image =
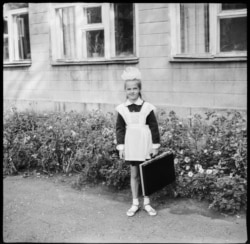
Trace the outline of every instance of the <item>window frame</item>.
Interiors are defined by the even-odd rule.
[[[180,4],[171,3],[169,9],[170,22],[171,44],[171,61],[209,61],[213,60],[218,61],[223,61],[246,60],[247,51],[241,51],[221,52],[219,51],[220,47],[220,19],[225,18],[234,18],[247,16],[247,9],[233,10],[222,10],[222,4],[215,4],[209,3],[209,33],[210,37],[209,44],[209,52],[204,54],[182,54],[180,45],[181,41],[180,34],[181,29],[180,26]]]
[[[220,21],[221,19],[232,18],[243,17],[247,17],[247,9],[224,10],[222,10],[222,9],[222,4],[210,4],[210,16],[215,19],[216,19],[216,24],[215,22],[216,28],[216,32],[217,36],[210,37],[215,39],[212,43],[215,45],[211,48],[213,52],[213,53],[219,57],[230,57],[234,56],[239,57],[243,56],[242,57],[246,56],[247,50],[245,51],[236,51],[224,52],[220,52]],[[212,31],[210,29],[210,35],[212,35]]]
[[[106,63],[138,63],[139,58],[138,45],[138,19],[137,17],[138,13],[138,9],[137,4],[133,4],[134,8],[134,18],[135,30],[134,34],[135,56],[131,57],[114,57],[115,53],[114,18],[114,3],[49,3],[49,16],[52,21],[50,21],[51,49],[51,65],[76,64]],[[76,25],[75,29],[76,33],[76,37],[77,55],[75,59],[60,59],[58,55],[58,45],[56,45],[56,32],[57,30],[55,21],[56,19],[56,10],[64,7],[75,7]],[[104,29],[104,57],[90,58],[87,57],[87,51],[86,38],[82,38],[82,34],[89,30],[98,30],[100,29]],[[102,13],[102,23],[90,24],[84,25],[84,20],[83,9],[91,7],[97,7],[101,5]],[[82,53],[86,55],[82,58]]]
[[[9,60],[4,60],[4,66],[30,66],[31,62],[31,57],[30,59],[20,60],[15,59],[15,52],[17,52],[18,51],[17,38],[14,38],[14,29],[13,31],[14,26],[13,19],[15,15],[24,14],[29,14],[28,8],[21,8],[17,9],[9,10],[8,11],[3,13],[3,18],[7,20],[7,22],[8,28],[7,26],[8,32],[8,41],[9,45],[8,46],[9,56]],[[13,47],[15,44],[15,48]],[[30,26],[27,27],[30,28]],[[30,45],[31,47],[31,42]]]

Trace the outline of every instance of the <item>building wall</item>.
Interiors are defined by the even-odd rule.
[[[138,5],[139,49],[139,63],[135,65],[142,71],[142,97],[160,108],[173,109],[182,114],[189,114],[199,110],[214,109],[233,109],[246,110],[246,102],[247,66],[246,62],[214,62],[198,63],[170,62],[170,39],[169,4],[165,3],[142,3]],[[105,111],[113,111],[115,106],[125,100],[124,84],[120,76],[127,64],[72,65],[56,66],[51,66],[50,34],[48,12],[48,3],[29,3],[30,34],[32,62],[31,67],[12,67],[4,68],[4,107],[16,106],[19,110],[30,109],[41,111],[51,110],[56,111],[68,111],[73,110],[82,111],[99,108]]]

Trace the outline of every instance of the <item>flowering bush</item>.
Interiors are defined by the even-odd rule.
[[[14,109],[10,116],[10,113],[5,114],[4,125],[4,162],[3,166],[5,174],[12,174],[21,171],[34,169],[49,174],[55,172],[62,172],[68,174],[71,172],[81,172],[82,176],[78,181],[79,185],[84,181],[97,183],[102,182],[109,186],[113,186],[119,189],[129,185],[129,171],[127,166],[122,164],[115,147],[116,145],[114,125],[115,125],[114,118],[111,113],[106,114],[96,111],[84,115],[72,112],[68,113],[60,113],[38,114],[29,112],[19,113]]]
[[[65,113],[50,113],[18,112],[14,109],[4,114],[4,136],[3,141],[4,147],[3,164],[4,174],[11,174],[34,169],[49,174],[53,172],[63,172],[67,174],[71,172],[80,172],[76,185],[80,186],[85,182],[102,183],[119,189],[129,187],[129,166],[123,163],[119,158],[116,150],[115,117],[112,113],[105,114],[99,111],[93,111],[87,114],[82,114],[73,112]],[[171,149],[175,155],[176,183],[172,185],[177,196],[193,197],[208,200],[211,208],[227,212],[235,213],[246,207],[247,177],[247,130],[245,117],[240,112],[228,112],[226,116],[211,112],[206,113],[205,118],[198,114],[181,119],[172,111],[168,114],[164,111],[160,111],[158,115],[159,128],[161,137],[161,145],[159,153]]]
[[[213,112],[208,112],[204,119],[199,115],[189,116],[186,121],[179,119],[174,112],[170,112],[168,117],[164,111],[160,115],[159,121],[163,148],[162,146],[161,151],[171,148],[175,154],[175,165],[177,177],[176,184],[176,191],[180,196],[193,197],[200,199],[206,199],[211,202],[210,207],[222,211],[234,213],[242,208],[246,208],[247,176],[247,135],[246,120],[242,114],[238,112],[228,112],[226,117],[220,114]]]

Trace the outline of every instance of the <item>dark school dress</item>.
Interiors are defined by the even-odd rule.
[[[134,166],[139,164],[145,160],[150,158],[149,154],[150,152],[148,149],[152,150],[153,144],[160,144],[160,138],[158,126],[154,111],[154,106],[148,103],[143,101],[141,105],[131,104],[126,106],[125,103],[117,106],[118,116],[117,114],[116,129],[117,145],[125,145],[125,162],[130,164]],[[150,134],[150,138],[151,142],[150,143],[146,142],[147,144],[146,148],[148,148],[146,154],[144,152],[144,156],[140,156],[140,144],[138,141],[131,141],[127,140],[128,135],[126,135],[131,126],[133,128],[135,133],[136,128],[133,123],[132,126],[130,122],[128,122],[132,120],[127,118],[135,118],[131,115],[138,115],[141,113],[145,118],[145,126],[147,126]],[[133,157],[133,153],[138,149],[139,155]],[[128,142],[128,141],[131,149],[127,148],[129,146],[124,142]],[[137,148],[133,151],[133,148]],[[133,134],[133,130],[131,133]]]

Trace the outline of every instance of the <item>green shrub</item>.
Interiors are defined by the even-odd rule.
[[[4,174],[11,174],[34,169],[45,173],[62,172],[67,174],[71,172],[80,172],[76,185],[80,187],[83,183],[101,183],[114,188],[120,189],[129,187],[130,178],[129,166],[123,163],[119,158],[116,149],[115,122],[115,116],[112,112],[105,114],[99,111],[93,111],[87,114],[82,114],[74,112],[60,113],[50,113],[18,112],[14,110],[4,114],[4,145],[3,166]],[[210,202],[210,207],[219,211],[234,213],[246,208],[247,176],[247,135],[246,120],[243,114],[233,111],[224,116],[213,112],[206,113],[204,118],[198,114],[181,119],[172,111],[168,114],[163,110],[158,113],[158,118],[161,141],[160,153],[171,149],[175,155],[176,183],[172,186],[177,196],[203,199]]]
[[[175,154],[175,165],[177,177],[176,182],[176,191],[179,196],[192,197],[200,199],[205,199],[211,202],[210,207],[225,212],[235,213],[241,209],[246,209],[247,175],[247,136],[246,119],[240,112],[228,112],[226,117],[220,114],[214,112],[206,113],[206,118],[203,119],[200,115],[189,116],[187,120],[180,120],[173,111],[168,115],[163,111],[160,115],[159,121],[162,141],[162,146],[161,151],[171,148]],[[229,187],[231,195],[229,193],[228,189]]]

